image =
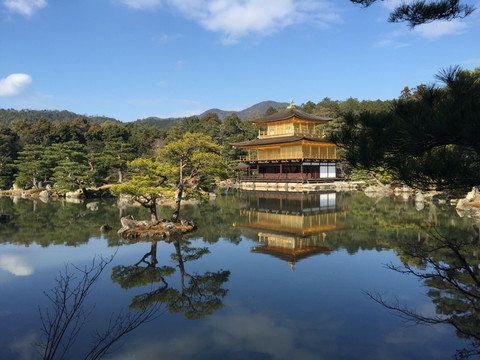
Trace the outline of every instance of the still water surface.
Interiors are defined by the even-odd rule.
[[[229,194],[203,205],[182,207],[182,216],[196,221],[199,230],[178,241],[139,242],[122,240],[116,234],[121,216],[132,215],[137,219],[148,219],[149,215],[143,209],[119,206],[114,202],[72,203],[0,198],[0,213],[10,214],[10,221],[0,226],[0,359],[38,359],[46,341],[45,329],[55,313],[51,299],[59,288],[58,276],[72,276],[71,285],[82,278],[82,271],[103,260],[110,260],[85,298],[83,325],[65,349],[67,359],[83,359],[93,349],[101,333],[117,334],[104,358],[111,359],[452,359],[458,350],[475,350],[476,316],[465,316],[463,332],[447,324],[429,326],[411,324],[371,298],[381,296],[388,304],[406,307],[426,319],[435,318],[441,310],[443,320],[457,310],[472,315],[462,296],[446,289],[439,279],[430,278],[425,281],[414,275],[392,270],[416,269],[423,274],[430,269],[427,262],[412,255],[411,244],[433,244],[438,237],[467,239],[470,247],[461,259],[474,262],[471,268],[478,270],[478,235],[470,220],[459,218],[452,207],[436,205],[416,206],[411,199],[369,198],[362,193],[280,194],[244,192]],[[457,264],[454,255],[443,252],[437,260],[445,265]],[[99,229],[102,224],[108,224],[115,229],[103,235]],[[170,217],[171,208],[160,208],[164,217]],[[69,336],[65,336],[56,354],[60,354]],[[459,283],[468,287],[471,280],[462,278]]]

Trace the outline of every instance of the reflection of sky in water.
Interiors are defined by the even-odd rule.
[[[415,308],[425,315],[433,314],[435,309],[418,280],[386,269],[385,263],[401,264],[395,251],[373,246],[368,241],[376,234],[370,233],[362,239],[367,246],[356,245],[356,230],[346,226],[329,231],[315,240],[330,250],[299,258],[293,271],[285,259],[263,253],[253,253],[251,248],[261,245],[256,240],[261,229],[235,230],[241,232],[240,243],[235,244],[224,239],[209,245],[199,239],[191,241],[193,247],[209,247],[211,253],[196,261],[184,264],[188,273],[227,270],[232,273],[224,287],[230,290],[223,300],[224,307],[201,320],[189,321],[181,314],[173,315],[166,313],[123,338],[108,359],[209,359],[431,359],[448,359],[464,344],[455,337],[453,328],[446,327],[407,326],[399,319],[366,296],[364,291],[377,292]],[[81,268],[99,256],[108,257],[117,251],[116,247],[107,247],[104,237],[92,237],[87,243],[76,246],[51,245],[43,247],[33,244],[26,246],[0,245],[0,359],[35,359],[30,345],[41,339],[38,309],[48,305],[44,293],[54,286],[56,276],[70,263]],[[125,290],[110,280],[112,266],[130,266],[139,262],[151,247],[148,241],[120,246],[112,262],[93,291],[88,303],[95,306],[93,315],[72,353],[82,355],[93,331],[104,329],[112,313],[126,310],[134,296],[157,289],[160,283]],[[343,196],[323,194],[307,201],[293,200],[303,206],[302,211],[297,210],[301,225],[312,219],[332,220],[338,209],[346,209],[346,214],[335,216],[339,223],[348,225],[348,210],[344,204]],[[285,225],[287,218],[291,229],[296,211],[286,200],[265,199],[244,201],[253,221],[261,225],[257,211],[269,207],[270,221]],[[171,244],[159,241],[157,252],[159,266],[176,266],[170,256],[175,250]],[[370,210],[373,200],[359,206],[357,212],[365,211],[370,219],[391,204],[389,199],[383,199],[374,215]],[[224,219],[218,217],[219,227],[241,221],[240,216]],[[167,280],[171,286],[179,287],[178,267],[177,272]],[[285,235],[304,241],[307,236],[295,232]],[[217,231],[215,224],[208,222],[208,231]],[[381,238],[373,241],[384,244],[390,240]],[[225,209],[219,209],[218,214],[226,213]],[[316,233],[308,233],[308,237],[315,237]],[[346,250],[345,241],[352,246]]]
[[[19,276],[28,276],[34,274],[34,269],[31,263],[31,261],[27,256],[16,254],[2,254],[0,257],[0,269],[7,271],[14,275]]]

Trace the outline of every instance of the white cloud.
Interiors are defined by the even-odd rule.
[[[292,0],[264,0],[262,1],[250,0],[243,1],[239,0],[230,1],[224,0],[200,1],[194,0],[173,0],[174,5],[179,9],[187,16],[192,18],[197,21],[208,30],[223,33],[222,41],[225,43],[235,43],[240,38],[253,33],[262,34],[266,35],[278,31],[279,29],[292,23],[292,19],[288,15],[294,13],[295,8]]]
[[[19,276],[28,276],[33,274],[34,270],[30,263],[31,263],[27,258],[19,255],[9,254],[4,255],[0,255],[0,268],[4,270],[8,271],[14,275]]]
[[[122,3],[132,8],[140,10],[151,10],[157,8],[161,5],[162,1],[160,0],[118,0]]]
[[[402,0],[384,0],[386,1],[382,1],[382,5],[389,10],[392,11],[397,7],[405,3],[408,3],[408,1]]]
[[[338,20],[338,16],[329,8],[324,1],[300,0],[168,0],[171,4],[187,17],[196,21],[208,30],[223,33],[222,42],[226,44],[235,43],[241,38],[252,34],[261,35],[269,35],[295,23],[312,21],[323,25]]]
[[[222,33],[222,42],[226,44],[238,42],[240,38],[253,34],[264,36],[274,33],[294,23],[311,22],[323,26],[327,26],[333,22],[338,21],[339,17],[334,11],[330,2],[322,0],[163,0],[164,3],[179,11],[185,17],[193,20],[209,31]],[[162,0],[117,0],[135,9],[142,9],[147,10],[156,8],[162,4]]]
[[[43,8],[47,5],[47,0],[4,0],[3,5],[12,12],[18,13],[28,17],[32,16],[34,12]]]
[[[458,34],[464,31],[468,27],[465,23],[458,19],[456,19],[449,21],[436,21],[431,23],[419,25],[415,27],[413,31],[426,38],[432,39],[437,38],[441,36],[454,34]]]
[[[6,77],[7,78],[0,79],[0,96],[10,97],[14,96],[18,96],[23,94],[27,92],[32,82],[32,77],[26,74],[16,73],[18,74],[12,74]]]
[[[410,43],[401,40],[406,37],[410,34],[410,30],[403,28],[396,29],[398,30],[385,33],[380,36],[380,40],[375,43],[373,47],[380,48],[390,48],[397,49],[405,47],[410,46]]]

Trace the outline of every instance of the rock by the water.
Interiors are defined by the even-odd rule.
[[[467,194],[465,198],[466,201],[470,202],[474,201],[477,197],[480,197],[480,192],[478,188],[477,187],[473,187],[472,189],[473,190],[468,193]]]
[[[145,221],[135,221],[132,216],[128,216],[121,219],[122,227],[118,232],[118,234],[127,239],[161,239],[175,237],[194,230],[196,228],[192,220],[183,220],[177,223],[174,223],[163,219],[149,224]]]
[[[86,208],[90,210],[91,211],[98,211],[99,203],[97,202],[86,203]]]
[[[422,202],[422,204],[425,200],[425,197],[422,192],[417,192],[415,196],[415,201],[416,203],[418,202]]]
[[[480,192],[477,187],[474,187],[471,192],[468,193],[465,199],[460,199],[456,206],[457,212],[461,217],[466,216],[472,218],[480,219]]]
[[[138,221],[133,218],[134,217],[130,215],[128,216],[123,217],[120,219],[122,226],[122,227],[118,232],[119,235],[122,235],[125,231],[143,226],[149,225],[147,221]]]
[[[68,198],[79,198],[84,196],[83,191],[82,189],[78,189],[75,191],[65,193],[65,197]]]
[[[39,197],[43,199],[47,199],[51,197],[52,195],[52,191],[48,190],[44,190],[39,193]]]
[[[103,224],[100,228],[100,231],[103,233],[110,231],[113,228],[107,224]]]

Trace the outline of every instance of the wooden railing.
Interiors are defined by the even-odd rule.
[[[311,131],[294,131],[289,132],[285,131],[280,131],[282,132],[275,131],[275,133],[271,133],[269,134],[267,130],[259,130],[259,134],[258,139],[267,138],[279,137],[288,136],[308,136],[319,137],[323,138],[324,136],[324,132],[315,130]]]
[[[294,182],[317,183],[324,183],[343,180],[343,178],[322,178],[314,177],[310,174],[257,174],[259,175],[245,176],[240,176],[238,179],[242,181],[261,182],[273,182],[277,181],[282,182]]]
[[[250,161],[256,161],[257,159],[256,155],[248,155],[244,156],[240,156],[240,160],[241,162]]]
[[[253,161],[260,161],[279,160],[283,160],[306,159],[311,159],[312,157],[308,155],[301,152],[289,154],[281,155],[277,155],[275,154],[270,156],[267,154],[261,154],[260,156],[254,155],[250,155],[240,156],[240,161],[244,162]],[[339,158],[334,154],[325,154],[320,157],[322,160],[338,160]],[[314,158],[319,158],[317,157],[313,157]]]

